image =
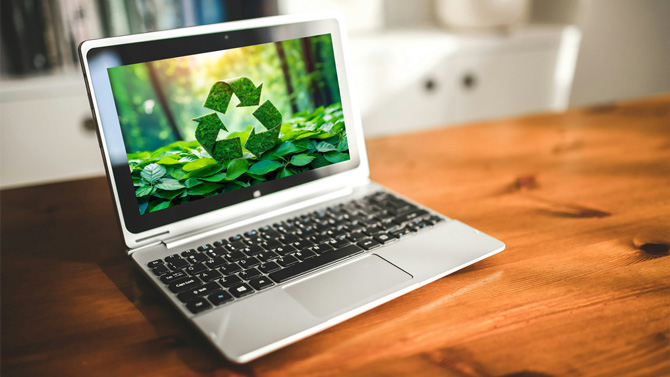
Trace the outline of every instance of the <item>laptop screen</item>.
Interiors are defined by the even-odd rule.
[[[331,35],[319,35],[107,68],[127,157],[128,165],[140,214],[159,211],[271,181],[278,180],[350,160],[349,148],[341,101]]]
[[[316,181],[328,179],[333,187],[339,184],[335,176],[368,167],[362,161],[359,118],[353,113],[346,75],[339,23],[334,19],[320,19],[237,29],[232,23],[113,38],[85,43],[80,51],[84,68],[90,75],[89,88],[100,130],[99,135],[110,183],[125,231],[137,234],[233,206],[240,215],[244,214],[244,203],[257,199],[272,206],[267,196],[301,186],[301,192],[327,188]],[[182,221],[179,232],[188,226]],[[291,194],[274,197],[288,198]]]

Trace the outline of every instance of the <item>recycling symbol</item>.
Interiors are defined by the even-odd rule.
[[[241,101],[237,107],[243,107],[258,106],[253,115],[267,130],[257,134],[253,128],[244,146],[248,150],[258,157],[264,152],[274,147],[278,140],[282,119],[282,115],[269,99],[259,106],[261,93],[263,83],[256,87],[248,77],[239,77],[220,81],[212,85],[204,106],[206,108],[217,111],[192,119],[198,123],[195,133],[196,139],[202,146],[218,163],[222,164],[231,159],[243,157],[241,139],[237,137],[228,139],[216,140],[220,130],[229,131],[215,112],[226,113],[233,94]]]

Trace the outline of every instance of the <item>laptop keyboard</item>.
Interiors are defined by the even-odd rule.
[[[176,254],[150,262],[148,266],[158,278],[194,314],[213,308],[287,281],[334,262],[387,244],[443,221],[443,217],[432,214],[387,192],[380,191],[363,198],[325,208],[290,219],[272,224]]]

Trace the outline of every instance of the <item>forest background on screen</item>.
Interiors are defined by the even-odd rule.
[[[274,179],[282,178],[350,159],[330,34],[313,37],[277,42],[112,68],[108,70],[139,207],[141,214],[155,211]],[[270,100],[283,115],[279,138],[275,147],[257,156],[243,148],[243,157],[218,164],[202,147],[195,138],[197,123],[191,119],[213,112],[203,106],[212,85],[218,81],[242,76],[248,78],[257,86],[263,83],[260,102]],[[239,100],[234,96],[227,112],[219,115],[228,132],[221,131],[217,139],[240,137],[243,146],[254,128],[256,133],[267,131],[252,114],[257,107],[237,107]]]

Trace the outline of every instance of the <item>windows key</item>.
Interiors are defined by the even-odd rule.
[[[248,284],[244,283],[243,284],[237,285],[229,289],[230,293],[232,293],[235,297],[240,298],[248,295],[254,292],[254,291]]]

